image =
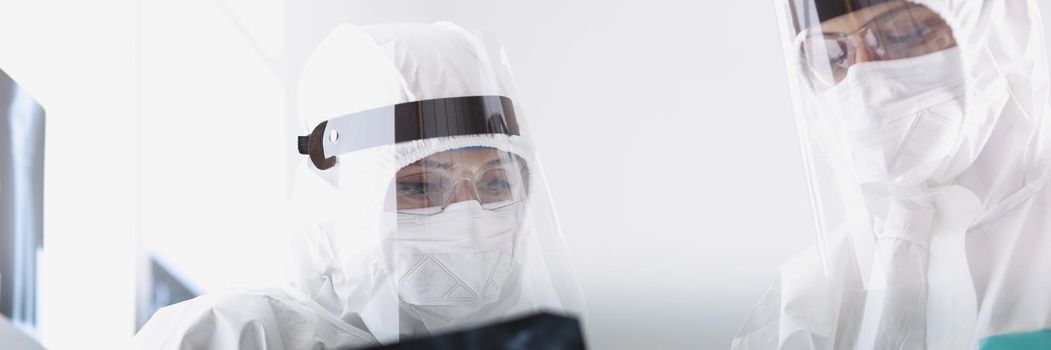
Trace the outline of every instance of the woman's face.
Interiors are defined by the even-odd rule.
[[[489,208],[504,206],[521,200],[525,196],[527,172],[524,161],[516,155],[493,148],[475,147],[441,152],[424,158],[401,169],[396,173],[394,186],[398,211],[407,210],[415,212],[423,210],[428,214],[440,212],[445,206],[462,201],[475,200]]]

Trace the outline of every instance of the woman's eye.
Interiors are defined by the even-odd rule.
[[[887,40],[891,43],[909,43],[918,41],[922,41],[931,32],[931,28],[922,27],[918,27],[911,30],[901,33],[890,33],[887,36]]]
[[[510,191],[511,185],[507,180],[503,179],[495,179],[486,182],[483,187],[484,190],[490,193],[504,193]]]
[[[410,181],[406,182],[398,182],[398,191],[399,195],[406,196],[422,196],[426,194],[431,187],[427,182]]]
[[[845,53],[843,54],[833,56],[830,52],[830,56],[828,57],[828,61],[829,67],[833,68],[840,67],[846,61],[847,57]]]
[[[842,66],[848,58],[848,51],[845,46],[846,44],[838,40],[833,40],[829,39],[823,44],[824,48],[824,55],[828,65],[827,68],[818,66],[816,67],[825,69],[830,68],[836,68]],[[819,59],[817,56],[815,60]]]
[[[947,27],[945,23],[937,18],[909,18],[896,21],[893,21],[888,25],[881,26],[886,29],[882,31],[881,35],[889,44],[898,43],[923,42],[929,37],[937,33],[939,29]]]

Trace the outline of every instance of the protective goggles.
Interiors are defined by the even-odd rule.
[[[834,16],[817,4],[802,7],[797,3],[794,10],[807,9],[821,11],[817,15],[825,20],[802,29],[796,40],[802,67],[814,88],[821,90],[834,86],[845,78],[850,67],[861,62],[895,60],[920,56],[956,46],[951,27],[936,13],[925,6],[902,1],[888,1],[849,11],[831,11]],[[822,4],[836,1],[813,1]],[[806,14],[796,13],[797,19]]]

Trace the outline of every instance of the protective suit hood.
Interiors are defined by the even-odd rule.
[[[541,310],[578,315],[583,306],[544,182],[541,168],[530,141],[525,114],[501,48],[496,43],[450,23],[378,25],[359,27],[344,24],[335,29],[310,56],[300,77],[298,109],[305,135],[320,123],[340,117],[355,118],[355,113],[393,105],[471,96],[497,96],[513,102],[514,113],[521,130],[518,134],[487,134],[432,137],[371,147],[339,155],[335,166],[323,171],[307,160],[298,165],[291,203],[303,228],[292,271],[293,285],[340,319],[367,330],[383,343],[402,337],[458,328]],[[500,277],[475,287],[459,274],[459,286],[449,292],[469,299],[498,290],[500,296],[486,295],[489,301],[454,311],[452,306],[426,306],[411,304],[402,288],[408,264],[441,273],[450,272],[457,259],[445,253],[391,261],[419,239],[403,240],[406,219],[393,209],[392,179],[397,171],[428,156],[462,149],[493,149],[520,158],[528,170],[528,198],[515,206],[513,242],[499,258],[509,271],[483,271],[479,274],[498,273]],[[488,252],[478,251],[462,257],[478,257]],[[495,281],[501,288],[486,288]],[[466,240],[457,244],[472,246]],[[431,285],[427,288],[449,288]]]

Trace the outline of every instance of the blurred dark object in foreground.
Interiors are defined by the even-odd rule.
[[[505,349],[509,350],[530,349],[577,350],[585,349],[582,333],[579,321],[573,318],[546,313],[541,313],[535,315],[477,328],[423,338],[412,339],[394,344],[369,348],[371,350],[460,350]]]

